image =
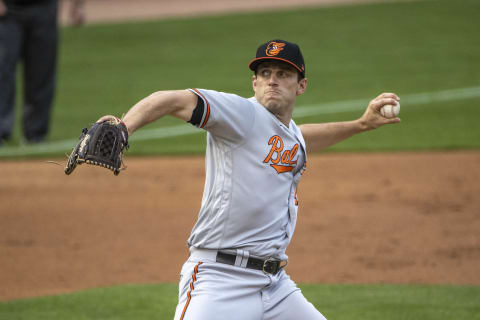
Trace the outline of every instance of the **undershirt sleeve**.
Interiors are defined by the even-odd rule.
[[[203,117],[205,105],[204,104],[203,99],[201,99],[197,94],[197,104],[192,114],[191,118],[188,122],[195,126],[199,126],[201,121]]]

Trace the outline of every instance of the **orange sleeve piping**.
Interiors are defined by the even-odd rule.
[[[210,113],[210,105],[208,101],[202,93],[196,89],[193,89],[197,95],[198,94],[206,103],[206,110],[207,108],[205,115],[204,120],[200,126],[200,128],[204,128],[209,119]]]

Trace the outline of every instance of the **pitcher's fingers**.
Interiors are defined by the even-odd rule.
[[[106,121],[110,121],[108,120],[112,121],[118,119],[118,118],[112,115],[104,115],[106,116],[102,116],[98,121],[97,119],[97,123],[100,123]]]
[[[400,100],[400,97],[394,93],[383,93],[381,94],[377,97],[374,99],[385,98],[392,98],[398,101]]]
[[[397,104],[397,100],[393,98],[384,98],[380,99],[376,99],[371,102],[371,105],[375,110],[380,111],[381,108],[386,105],[395,105]]]
[[[401,119],[397,117],[393,118],[387,119],[386,120],[385,124],[391,124],[400,123],[401,121]]]

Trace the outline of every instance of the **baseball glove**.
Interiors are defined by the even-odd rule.
[[[127,126],[119,119],[114,120],[109,120],[93,124],[89,129],[84,128],[78,142],[69,157],[65,169],[65,174],[70,175],[78,164],[86,163],[101,166],[112,170],[115,175],[118,175],[121,170],[124,170],[122,158],[124,149],[128,149],[128,135]]]

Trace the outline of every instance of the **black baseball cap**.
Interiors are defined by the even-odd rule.
[[[249,63],[249,67],[252,71],[256,71],[259,64],[267,60],[271,60],[282,61],[291,65],[296,68],[301,75],[305,78],[305,65],[304,60],[302,54],[298,45],[294,43],[278,39],[276,39],[267,42],[259,46],[256,53],[256,58]]]

